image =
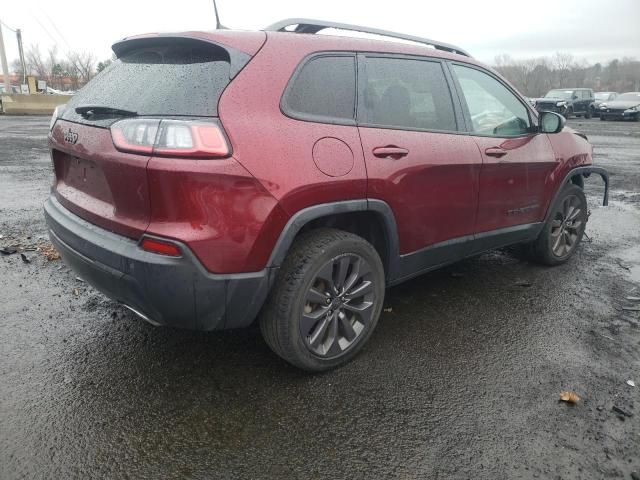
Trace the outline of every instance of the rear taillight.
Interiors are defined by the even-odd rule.
[[[214,122],[165,119],[126,119],[114,123],[110,128],[113,141],[116,148],[121,151],[125,152],[149,155],[194,158],[222,158],[230,155],[230,150],[226,139],[220,126]]]
[[[66,108],[65,104],[61,105],[59,105],[55,107],[54,111],[50,120],[50,123],[49,128],[51,132],[57,120],[61,117],[64,112]]]

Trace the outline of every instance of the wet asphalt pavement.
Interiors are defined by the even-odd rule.
[[[47,261],[38,251],[27,251],[27,264],[17,254],[0,257],[0,479],[99,478],[229,479],[233,478],[466,479],[632,479],[632,472],[640,472],[640,312],[624,309],[639,304],[625,297],[640,297],[640,124],[576,119],[569,124],[587,134],[596,147],[596,162],[611,170],[611,207],[598,206],[602,189],[598,178],[589,179],[586,187],[592,211],[587,231],[589,238],[569,263],[552,269],[535,265],[498,250],[421,277],[387,292],[386,310],[369,344],[355,361],[340,370],[316,376],[298,372],[271,353],[256,330],[198,333],[156,328],[139,320],[80,281],[59,261]],[[0,246],[18,244],[31,248],[47,242],[41,207],[47,195],[52,175],[46,147],[47,117],[0,117]],[[574,390],[582,399],[576,407],[557,401],[561,390]]]

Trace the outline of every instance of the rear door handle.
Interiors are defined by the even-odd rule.
[[[485,153],[488,156],[499,158],[500,158],[506,155],[507,151],[501,148],[497,147],[486,148]]]
[[[389,145],[387,146],[374,148],[372,152],[375,157],[382,158],[391,158],[396,160],[401,158],[407,156],[409,152],[407,149],[395,146],[396,145]]]

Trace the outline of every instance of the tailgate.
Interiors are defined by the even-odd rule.
[[[58,120],[51,134],[51,154],[55,172],[54,193],[59,202],[72,212],[90,222],[113,232],[132,238],[139,238],[149,224],[150,208],[146,168],[150,157],[142,155],[124,153],[115,149],[109,129]]]

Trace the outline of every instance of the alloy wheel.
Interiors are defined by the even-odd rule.
[[[314,354],[325,359],[336,358],[350,349],[364,333],[372,321],[376,302],[372,271],[365,259],[355,254],[344,254],[332,259],[320,268],[306,294],[304,307],[300,320],[300,330],[305,346]]]
[[[580,199],[575,195],[570,195],[565,198],[560,207],[556,212],[551,224],[550,237],[553,254],[557,257],[563,257],[568,255],[576,246],[580,236],[585,221],[584,208]]]

